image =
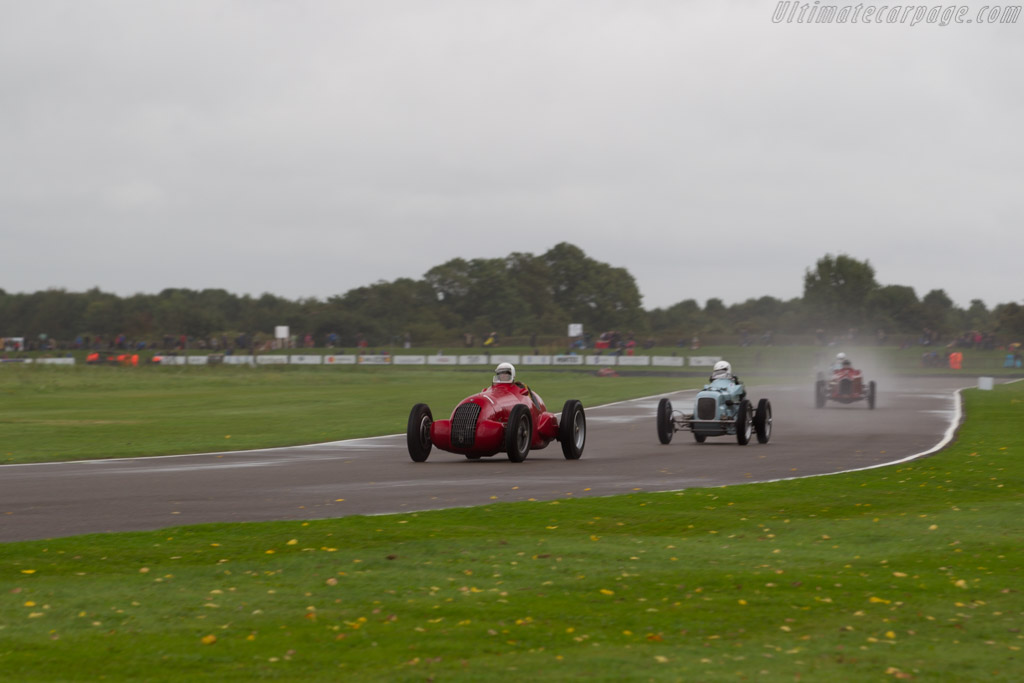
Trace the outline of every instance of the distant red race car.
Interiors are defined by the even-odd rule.
[[[876,384],[873,380],[865,383],[861,371],[854,368],[844,354],[840,354],[837,365],[832,368],[831,375],[826,378],[825,373],[819,371],[815,386],[815,408],[823,408],[828,400],[846,404],[866,400],[869,409],[874,409],[876,401]]]
[[[419,403],[412,408],[407,426],[407,439],[409,454],[414,462],[426,462],[433,446],[474,460],[505,452],[511,462],[523,462],[530,451],[544,448],[553,440],[560,442],[564,457],[570,460],[578,459],[582,455],[586,434],[586,418],[581,402],[572,398],[565,402],[560,418],[547,410],[541,398],[524,384],[515,381],[515,369],[506,362],[498,366],[491,386],[461,401],[454,409],[450,419],[434,420],[427,404]]]

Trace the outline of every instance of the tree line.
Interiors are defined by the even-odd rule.
[[[1000,337],[1003,344],[1024,338],[1024,308],[1012,301],[989,307],[975,299],[966,309],[956,306],[941,288],[919,297],[911,286],[878,284],[871,264],[845,255],[826,255],[805,270],[803,296],[786,301],[767,296],[729,305],[714,297],[701,304],[690,298],[665,308],[645,310],[634,278],[627,270],[596,261],[574,245],[562,242],[541,255],[517,252],[497,259],[452,259],[427,271],[420,280],[405,278],[366,285],[323,300],[315,298],[291,300],[268,293],[258,296],[236,295],[221,289],[170,288],[157,293],[122,297],[94,288],[80,293],[56,289],[27,293],[8,293],[0,288],[0,337],[22,337],[33,345],[68,345],[85,340],[125,339],[160,346],[184,336],[193,339],[222,339],[228,344],[272,336],[276,326],[286,325],[301,338],[309,336],[321,347],[331,338],[344,348],[363,340],[373,346],[390,346],[410,339],[416,345],[461,346],[471,334],[476,340],[491,334],[535,342],[539,338],[564,339],[568,323],[581,323],[590,335],[610,331],[661,345],[682,343],[696,336],[730,341],[844,336],[855,334],[861,338],[934,337],[931,343],[946,343],[967,333]]]

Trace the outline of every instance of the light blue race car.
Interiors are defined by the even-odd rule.
[[[674,410],[668,398],[662,398],[659,402],[657,416],[658,438],[662,444],[670,443],[676,431],[690,430],[698,443],[702,443],[710,436],[735,435],[738,444],[746,445],[754,434],[760,444],[768,443],[772,429],[772,408],[768,399],[760,399],[755,410],[747,398],[744,385],[732,374],[730,363],[719,360],[715,365],[708,384],[696,395],[693,411],[689,413]]]

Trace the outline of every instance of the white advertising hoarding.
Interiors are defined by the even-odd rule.
[[[422,365],[426,364],[426,357],[422,355],[395,355],[392,361],[394,365]]]

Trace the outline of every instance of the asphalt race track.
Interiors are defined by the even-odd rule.
[[[967,378],[905,378],[880,378],[877,409],[869,410],[864,402],[847,405],[829,403],[822,410],[813,407],[813,383],[784,386],[748,385],[748,396],[754,404],[762,397],[772,400],[775,427],[769,444],[738,445],[733,437],[715,437],[697,445],[689,432],[678,432],[670,445],[660,445],[655,431],[658,396],[586,409],[588,432],[583,457],[575,462],[565,460],[556,441],[544,450],[532,451],[525,462],[513,465],[503,454],[475,461],[434,449],[426,463],[413,463],[407,453],[404,432],[393,436],[257,451],[25,465],[0,465],[0,542],[107,532],[156,529],[197,523],[312,519],[480,505],[501,501],[543,500],[705,487],[830,473],[891,463],[929,451],[945,440],[960,413],[957,389],[971,385]],[[668,395],[676,409],[692,405],[693,391]],[[446,414],[453,406],[433,405],[434,415]]]

